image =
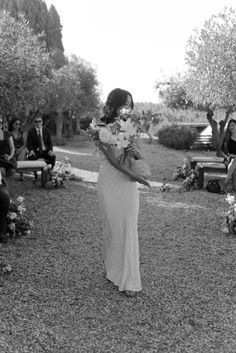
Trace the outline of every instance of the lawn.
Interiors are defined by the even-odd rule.
[[[35,184],[28,177],[23,184],[16,175],[10,182],[11,197],[24,196],[28,216],[34,223],[33,233],[1,245],[0,252],[13,267],[13,271],[0,277],[1,300],[0,305],[0,353],[81,353],[85,352],[118,353],[210,353],[236,353],[236,319],[235,315],[236,295],[235,270],[236,260],[236,236],[222,234],[221,227],[225,205],[224,195],[210,194],[205,191],[198,191],[183,193],[170,191],[164,199],[159,190],[140,189],[140,208],[139,225],[141,272],[143,291],[135,298],[128,298],[105,279],[102,260],[101,217],[98,206],[95,184],[72,181],[64,188],[56,190],[46,190]],[[144,143],[143,150],[153,172],[152,181],[168,180],[179,162],[190,153],[169,150],[163,147]],[[94,171],[98,171],[98,162],[93,153],[91,142],[78,139],[70,142],[70,146],[61,147],[87,154],[82,156],[70,154],[73,166]],[[58,153],[58,158],[62,159],[65,153]]]
[[[184,158],[189,157],[196,155],[210,155],[214,156],[217,154],[213,151],[180,151],[172,150],[158,144],[148,144],[148,140],[144,140],[142,143],[142,148],[143,154],[145,158],[150,166],[152,171],[152,175],[149,180],[154,180],[159,181],[166,180],[171,181],[172,175],[176,168],[178,164],[182,163]],[[58,152],[57,154],[58,158],[62,161],[64,156],[69,157],[74,167],[91,171],[98,171],[99,167],[99,162],[97,157],[95,151],[94,145],[89,138],[85,136],[75,138],[74,140],[68,140],[68,145],[59,147],[63,150],[68,150],[72,153]],[[78,156],[72,152],[79,152],[84,155]]]

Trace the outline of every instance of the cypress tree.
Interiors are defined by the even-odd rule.
[[[56,9],[53,4],[50,8],[49,11],[49,19],[50,17],[49,24],[49,34],[50,44],[50,48],[55,48],[59,49],[63,52],[64,50],[62,42],[62,35],[61,30],[62,32],[62,26],[60,22],[60,18]]]
[[[62,26],[60,22],[60,18],[55,6],[51,5],[50,10],[47,9],[46,3],[42,0],[0,0],[0,10],[5,10],[9,12],[12,17],[18,19],[18,13],[22,12],[29,23],[29,26],[34,30],[35,34],[43,34],[43,38],[46,43],[47,48],[51,54],[52,62],[55,57],[57,62],[54,67],[60,67],[65,64],[64,49],[62,41]]]
[[[0,10],[5,10],[9,12],[12,17],[16,18],[18,17],[19,7],[19,1],[17,0],[0,0]]]

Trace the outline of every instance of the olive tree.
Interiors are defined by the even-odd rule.
[[[207,111],[207,118],[212,128],[213,136],[218,156],[221,152],[220,149],[222,142],[225,124],[231,112],[235,111],[236,107],[236,15],[234,10],[225,8],[223,12],[213,16],[206,22],[201,30],[195,30],[193,35],[189,38],[186,54],[186,60],[188,67],[184,85],[187,95],[193,102],[196,107],[203,109]],[[213,118],[215,110],[225,110],[225,119],[219,123]]]
[[[44,111],[47,113],[52,113],[56,112],[55,125],[56,123],[56,134],[58,138],[62,138],[62,131],[64,119],[64,113],[70,111],[79,121],[79,117],[90,112],[95,112],[99,105],[98,83],[94,69],[86,62],[73,55],[67,64],[58,70],[53,70],[50,78],[45,85],[43,92],[44,92]]]
[[[20,15],[18,20],[13,19],[7,12],[0,12],[0,45],[1,49],[0,54],[0,108],[2,113],[7,115],[12,114],[28,116],[30,111],[36,111],[40,105],[39,94],[40,90],[48,76],[50,71],[50,67],[48,54],[46,50],[44,42],[40,38],[40,36],[34,34],[30,28],[22,15]]]

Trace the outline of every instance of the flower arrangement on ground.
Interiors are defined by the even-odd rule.
[[[137,146],[136,141],[141,131],[141,127],[139,121],[134,117],[130,116],[125,120],[119,118],[113,123],[106,125],[106,128],[103,126],[97,124],[95,120],[93,120],[88,131],[93,140],[103,142],[103,143],[116,146],[118,150],[124,149],[122,153],[119,158],[120,162],[144,177],[147,177],[151,175],[150,167],[144,162],[143,157],[140,152]]]
[[[236,203],[235,198],[233,195],[227,194],[226,199],[226,201],[228,205],[228,209],[224,214],[224,220],[222,228],[223,233],[236,234]]]
[[[170,191],[170,190],[174,188],[175,187],[165,183],[163,183],[160,188],[160,192],[162,193],[163,197],[163,199],[165,199],[167,195]]]
[[[174,172],[172,177],[174,181],[175,180],[182,180],[182,187],[183,191],[191,191],[195,189],[197,189],[198,173],[198,172],[192,169],[191,169],[189,160],[186,158],[184,158],[183,162],[177,166],[177,168],[176,172]]]
[[[31,230],[34,224],[25,217],[26,208],[24,206],[24,198],[20,196],[15,200],[11,200],[10,203],[9,210],[7,216],[7,228],[6,237],[15,237],[23,235],[29,235],[31,234]]]
[[[8,263],[7,262],[5,258],[5,257],[0,255],[0,275],[2,275],[8,273],[12,271],[12,266]]]
[[[54,168],[50,172],[49,180],[46,182],[45,187],[48,188],[58,188],[64,186],[65,182],[69,180],[71,175],[71,169],[72,171],[70,159],[68,157],[64,157],[64,161],[56,161]]]

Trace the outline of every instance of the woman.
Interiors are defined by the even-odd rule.
[[[20,161],[25,160],[27,151],[27,148],[25,144],[24,139],[23,133],[21,129],[21,121],[17,118],[15,118],[11,120],[9,126],[9,133],[10,131],[13,138],[13,139],[15,150],[15,155],[16,159]]]
[[[232,119],[228,122],[228,123],[225,135],[225,137],[223,145],[223,152],[222,154],[225,159],[228,168],[227,172],[227,176],[224,182],[224,187],[226,192],[227,185],[228,185],[232,177],[233,187],[234,191],[236,191],[236,121]]]
[[[118,286],[120,291],[124,291],[127,296],[134,296],[142,289],[141,284],[139,264],[139,250],[137,224],[138,220],[139,204],[139,196],[136,181],[150,187],[146,179],[132,171],[120,163],[118,158],[122,151],[110,145],[99,142],[96,143],[100,151],[100,165],[98,181],[98,196],[101,207],[103,220],[104,254],[104,258],[106,278]],[[101,119],[105,126],[114,122],[122,110],[132,110],[134,105],[132,95],[127,91],[117,88],[109,93],[104,109],[105,116]]]
[[[15,150],[14,145],[13,139],[9,132],[4,130],[3,129],[3,119],[4,118],[0,117],[0,168],[2,176],[2,180],[5,185],[7,185],[6,179],[6,176],[10,176],[13,175],[17,167],[17,163],[15,158],[14,157]]]
[[[14,155],[17,161],[21,161],[26,159],[27,149],[26,145],[25,145],[23,133],[21,129],[21,121],[17,118],[15,118],[11,120],[9,126],[9,133],[10,131],[13,139],[15,149],[15,153]],[[23,173],[21,173],[20,176],[21,181],[23,181]]]

